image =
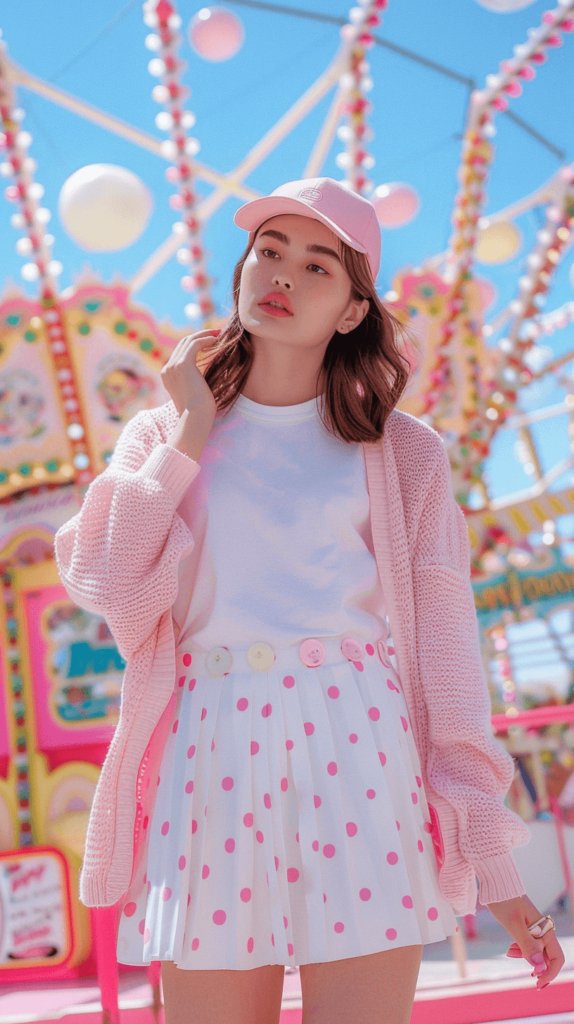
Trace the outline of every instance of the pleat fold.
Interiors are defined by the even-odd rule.
[[[299,965],[365,955],[397,946],[439,941],[456,931],[456,917],[439,890],[437,868],[429,829],[430,819],[417,752],[400,681],[388,658],[384,665],[375,652],[359,664],[333,657],[316,669],[304,667],[295,649],[277,651],[274,667],[267,672],[235,671],[218,678],[184,664],[182,650],[177,656],[175,717],[162,754],[156,798],[139,866],[122,905],[117,945],[118,961],[138,965],[168,958],[184,969],[250,969],[267,964]]]

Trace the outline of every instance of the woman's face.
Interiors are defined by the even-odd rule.
[[[352,283],[340,259],[341,247],[339,238],[323,224],[311,218],[297,215],[282,215],[268,219],[261,227],[242,269],[238,307],[241,323],[252,338],[262,338],[300,347],[326,346],[337,329],[345,332],[354,328],[362,320],[368,309],[368,300],[352,300]]]

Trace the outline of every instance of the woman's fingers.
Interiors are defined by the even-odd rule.
[[[554,931],[549,931],[542,939],[544,946],[542,950],[543,961],[531,975],[537,977],[542,983],[536,987],[544,987],[558,975],[565,961],[564,954]],[[513,958],[526,958],[530,963],[533,957],[525,954],[518,942],[513,942],[507,951],[506,955]]]
[[[181,355],[189,348],[194,345],[199,348],[203,348],[214,344],[218,339],[221,329],[205,329],[205,330],[184,336],[178,343],[174,349],[170,358]]]
[[[514,941],[509,948],[506,953],[507,956],[515,958],[522,958],[523,954],[521,949],[518,943]]]
[[[553,930],[543,937],[545,941],[545,946],[543,951],[546,968],[544,972],[538,976],[539,983],[537,987],[544,987],[557,976],[565,962],[564,953],[559,943],[554,930]]]
[[[210,347],[216,344],[219,339],[219,330],[215,336],[212,334],[205,337],[201,337],[194,339],[193,345],[196,344],[198,348],[205,348]]]

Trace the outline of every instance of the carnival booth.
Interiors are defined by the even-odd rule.
[[[304,171],[293,167],[291,178],[318,176],[337,138],[337,165],[351,188],[373,200],[384,234],[416,219],[422,201],[414,188],[401,181],[374,184],[368,54],[388,0],[362,0],[351,10],[331,65],[229,175],[201,163],[184,76],[182,21],[174,1],[145,0],[143,11],[158,134],[148,135],[42,80],[12,62],[5,42],[0,50],[1,165],[24,280],[37,290],[33,297],[10,284],[0,299],[0,782],[0,985],[99,975],[107,1024],[119,1021],[114,911],[90,912],[78,900],[78,880],[88,816],[98,775],[118,717],[124,664],[105,621],[73,604],[59,581],[53,554],[53,534],[80,508],[87,486],[108,464],[120,431],[132,415],[168,401],[159,373],[180,337],[191,330],[223,324],[213,301],[200,228],[229,196],[245,200],[259,195],[244,180],[329,92],[333,99]],[[455,495],[467,519],[472,548],[472,576],[496,736],[516,758],[517,773],[507,801],[530,824],[532,841],[514,852],[530,896],[544,913],[558,901],[574,916],[574,540],[560,525],[574,514],[574,485],[552,490],[563,464],[543,475],[532,423],[543,417],[565,416],[570,447],[574,445],[574,348],[561,359],[546,358],[540,341],[574,322],[574,302],[544,314],[541,307],[574,237],[574,166],[564,165],[532,194],[485,218],[485,188],[493,160],[496,119],[534,78],[539,68],[574,29],[574,0],[560,0],[470,98],[448,249],[415,268],[399,269],[384,299],[409,329],[404,349],[413,373],[400,407],[439,430],[450,456]],[[60,291],[52,235],[19,93],[31,91],[153,152],[168,164],[174,227],[130,282],[104,283],[85,270],[72,288]],[[58,210],[62,227],[86,252],[118,252],[142,236],[154,202],[137,173],[105,162],[81,168],[62,183]],[[213,62],[229,60],[240,50],[245,33],[235,10],[204,7],[189,23],[188,40],[196,55]],[[544,219],[511,303],[490,323],[486,315],[496,295],[487,268],[511,260],[524,243],[515,219],[528,208]],[[160,324],[135,298],[139,289],[173,256],[181,267],[185,325]],[[494,501],[490,496],[484,466],[499,432],[517,430],[516,456],[532,479],[529,490]],[[420,986],[413,1021],[474,1021],[460,1000],[430,998]],[[520,391],[550,376],[565,390],[561,406],[521,412]],[[471,914],[451,941],[456,983],[467,980],[467,946],[478,934]],[[530,999],[526,979],[490,994],[499,1009],[508,996],[517,1018]],[[574,1006],[574,962],[571,974],[550,990],[554,1013]],[[284,1022],[300,1020],[300,992],[295,981],[287,985]],[[158,964],[150,966],[154,1015],[160,1017]],[[200,202],[193,189],[197,178],[209,182],[214,191]],[[509,9],[510,0],[478,0],[491,9]],[[146,59],[135,39],[130,61]],[[542,879],[540,861],[551,867]]]

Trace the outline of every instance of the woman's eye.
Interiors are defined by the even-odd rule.
[[[315,271],[319,271],[322,275],[327,273],[323,268],[318,265],[314,264],[312,264],[308,266]]]
[[[264,248],[266,249],[261,250],[263,255],[266,256],[270,254],[273,256],[278,256],[278,255],[275,251],[268,248]]]

